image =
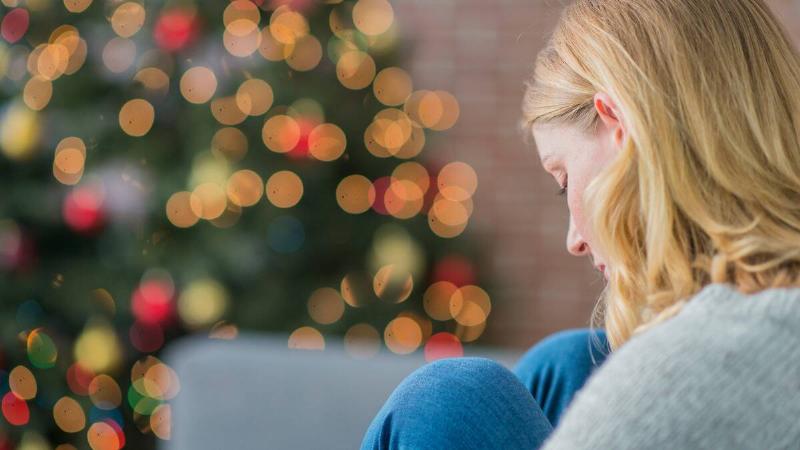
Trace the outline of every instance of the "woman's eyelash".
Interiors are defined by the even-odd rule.
[[[558,190],[557,195],[565,195],[567,191],[568,183],[566,179],[564,181],[564,186]]]

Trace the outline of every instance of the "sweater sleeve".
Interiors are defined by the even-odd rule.
[[[799,426],[785,416],[797,410],[798,388],[788,389],[781,367],[772,356],[768,356],[770,344],[763,338],[770,333],[756,334],[760,327],[734,321],[697,317],[684,320],[677,317],[632,339],[611,355],[578,392],[560,422],[543,446],[543,450],[703,448],[790,448],[790,441],[797,438]]]

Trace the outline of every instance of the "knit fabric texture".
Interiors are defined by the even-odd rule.
[[[580,449],[800,449],[800,288],[772,288],[748,295],[738,292],[731,284],[713,283],[703,287],[676,316],[633,338],[611,354],[575,396],[560,423],[544,444],[543,450]]]

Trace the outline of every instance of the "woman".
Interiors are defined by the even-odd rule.
[[[578,391],[555,429],[531,389],[498,363],[479,358],[440,359],[417,370],[398,387],[368,429],[362,448],[532,449],[570,449],[729,448],[745,449],[800,448],[800,105],[800,57],[762,0],[579,0],[565,10],[546,48],[538,56],[532,81],[528,83],[523,105],[525,129],[534,139],[544,168],[565,191],[571,218],[567,241],[570,253],[591,256],[608,280],[599,310],[612,353]]]

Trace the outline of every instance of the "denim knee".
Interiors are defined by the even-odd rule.
[[[554,427],[558,424],[560,417],[566,409],[577,391],[581,388],[594,370],[601,365],[610,352],[605,332],[601,329],[591,330],[587,328],[579,328],[566,330],[552,334],[529,349],[520,359],[514,368],[514,372],[526,387],[540,406]]]
[[[362,449],[433,448],[464,449],[494,449],[537,448],[552,429],[538,406],[525,388],[511,371],[491,359],[476,357],[461,357],[437,360],[414,371],[393,392],[371,424],[362,444]]]

